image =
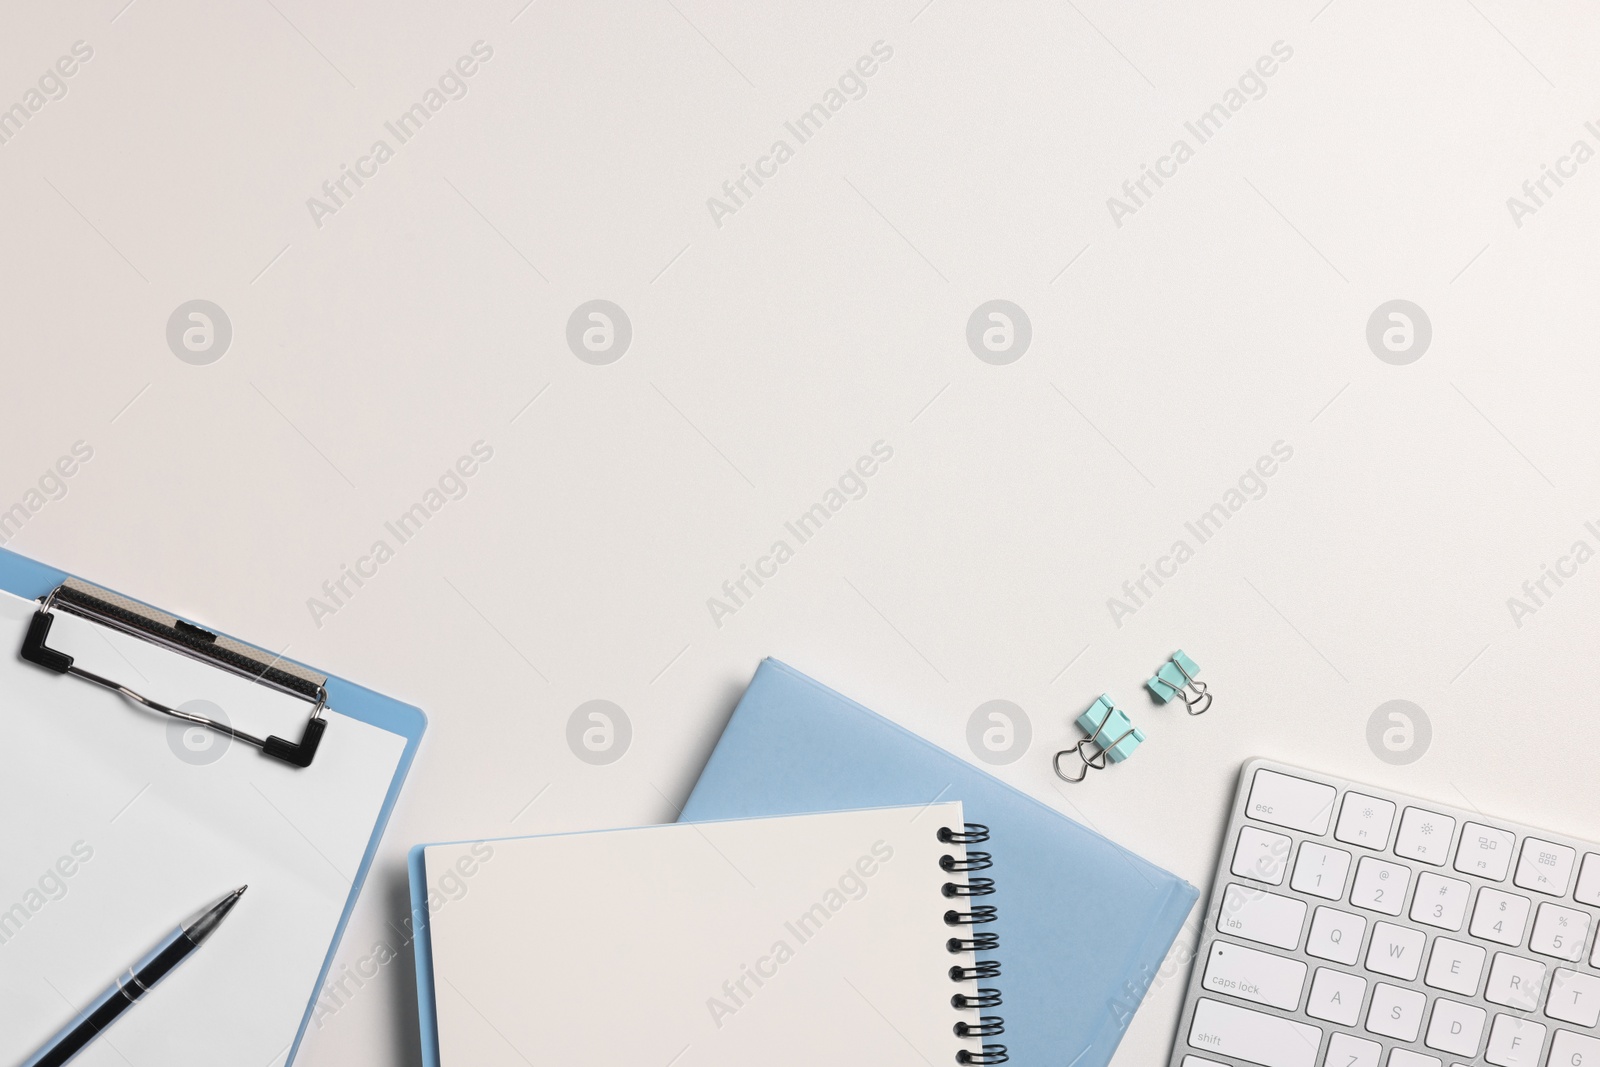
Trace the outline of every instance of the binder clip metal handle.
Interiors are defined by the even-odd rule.
[[[1062,780],[1075,784],[1083,781],[1091,770],[1102,770],[1111,762],[1120,762],[1130,756],[1145,739],[1143,732],[1134,727],[1125,712],[1116,707],[1108,695],[1104,694],[1076,719],[1077,724],[1089,734],[1074,745],[1055,754],[1052,768]],[[1077,755],[1080,765],[1076,776],[1063,772],[1061,764],[1062,758],[1070,753]],[[1100,738],[1108,728],[1117,734],[1114,739],[1107,741]]]
[[[1072,746],[1055,754],[1053,764],[1055,772],[1062,780],[1075,784],[1083,781],[1091,770],[1102,770],[1107,765],[1108,749],[1099,748],[1090,755],[1085,755],[1085,749],[1096,745],[1094,738],[1084,738]],[[1061,759],[1069,754],[1075,754],[1080,762],[1080,769],[1076,777],[1063,772],[1061,766]],[[1113,747],[1134,733],[1132,728],[1110,744]]]
[[[1082,746],[1085,742],[1081,741],[1066,749],[1056,752],[1053,759],[1053,768],[1058,777],[1065,781],[1075,784],[1081,782],[1086,778],[1091,766],[1088,758],[1083,755]],[[1080,772],[1075,776],[1069,775],[1062,770],[1061,763],[1062,757],[1075,753],[1080,761]]]
[[[310,767],[325,731],[326,681],[290,664],[261,658],[260,651],[217,635],[71,578],[46,596],[31,620],[20,651],[21,658],[56,674],[72,675],[112,691],[156,713],[198,726],[260,748],[263,754],[299,768]],[[270,735],[264,739],[198,714],[171,707],[122,684],[76,665],[72,656],[46,644],[54,619],[52,606],[152,642],[313,703],[313,709],[298,742]]]
[[[1161,666],[1153,677],[1146,682],[1146,686],[1158,703],[1165,703],[1175,696],[1181,699],[1189,715],[1200,715],[1210,708],[1213,698],[1205,683],[1198,681],[1199,666],[1181,650],[1177,650],[1169,661]]]

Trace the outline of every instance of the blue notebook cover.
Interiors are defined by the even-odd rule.
[[[962,800],[969,820],[989,826],[997,892],[985,900],[999,908],[1000,948],[986,955],[1002,963],[1001,977],[989,983],[1003,992],[1004,1006],[991,1010],[1005,1019],[1004,1042],[1014,1063],[1105,1067],[1199,893],[1195,888],[990,775],[787,666],[770,658],[761,663],[684,807],[681,819],[693,821]]]

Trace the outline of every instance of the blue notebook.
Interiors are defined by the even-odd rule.
[[[996,893],[984,901],[998,907],[999,950],[986,954],[1002,964],[1001,976],[990,983],[1003,993],[1004,1037],[1013,1063],[1105,1067],[1198,895],[1195,888],[979,769],[774,659],[762,661],[684,807],[682,820],[695,821],[961,800],[968,820],[989,826]]]

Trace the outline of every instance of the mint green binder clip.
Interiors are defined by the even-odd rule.
[[[1212,698],[1205,683],[1199,682],[1196,677],[1200,669],[1196,663],[1182,651],[1178,649],[1168,662],[1164,663],[1146,684],[1156,701],[1163,704],[1175,697],[1181,698],[1189,714],[1198,716],[1210,708]]]
[[[1072,783],[1083,782],[1090,770],[1102,770],[1111,762],[1121,762],[1129,757],[1145,739],[1143,732],[1133,726],[1128,715],[1114,704],[1108,694],[1102,694],[1088,709],[1077,717],[1076,724],[1089,735],[1069,748],[1056,753],[1053,762],[1054,771],[1062,780]],[[1075,753],[1079,763],[1076,774],[1070,774],[1062,769],[1062,757]]]

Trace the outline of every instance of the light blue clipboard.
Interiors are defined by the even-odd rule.
[[[332,676],[327,677],[328,706],[343,715],[405,738],[406,743],[350,891],[323,965],[308,993],[307,1006],[284,1065],[292,1065],[313,1017],[317,1001],[334,961],[334,957],[375,856],[378,845],[426,729],[426,717],[420,709]],[[35,600],[45,596],[72,575],[4,549],[0,549],[0,588],[22,598]]]

